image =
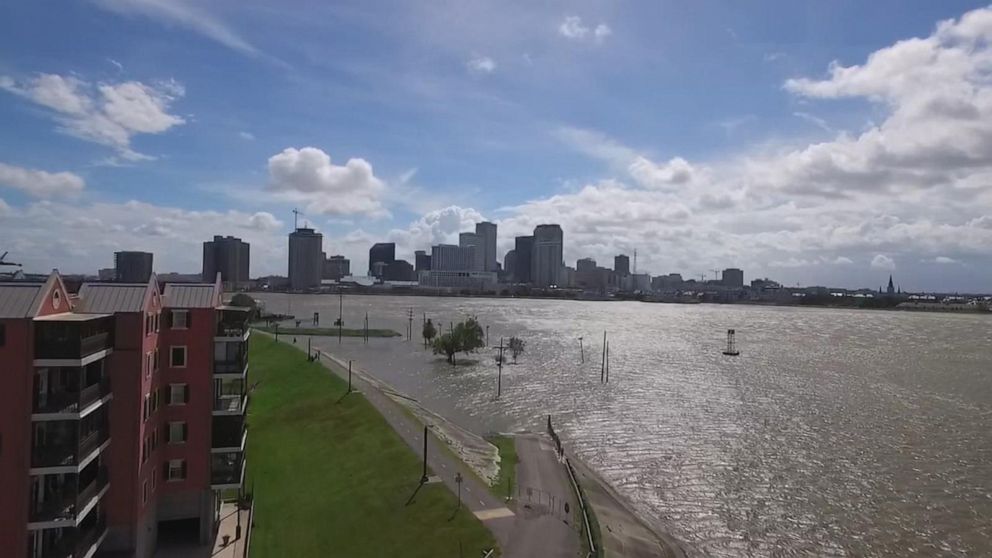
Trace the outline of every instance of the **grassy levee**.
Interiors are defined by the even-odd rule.
[[[298,335],[302,336],[306,335],[335,337],[339,335],[339,329],[335,327],[280,327],[278,330],[279,335]],[[367,333],[369,337],[400,337],[401,333],[388,329],[369,329]],[[363,329],[354,329],[342,328],[340,335],[343,337],[363,337],[367,332]],[[276,328],[269,326],[252,326],[256,329],[269,333],[276,333]]]
[[[500,457],[500,471],[495,483],[490,488],[493,494],[501,498],[507,499],[513,495],[513,486],[516,482],[515,473],[515,469],[518,459],[516,451],[514,438],[509,436],[496,435],[489,438],[489,441],[495,445],[498,449]]]
[[[466,556],[479,556],[484,548],[496,547],[491,533],[464,507],[457,511],[457,499],[441,484],[424,485],[408,505],[421,477],[421,462],[369,402],[356,392],[345,396],[346,383],[329,373],[321,364],[308,362],[305,353],[261,334],[250,339],[251,381],[257,383],[249,406],[248,485],[254,492],[256,506],[250,558],[346,556],[350,557],[415,556],[426,557],[458,556],[460,542]]]

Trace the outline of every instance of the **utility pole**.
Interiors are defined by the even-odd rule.
[[[368,312],[366,312],[364,328],[364,343],[367,344],[368,342]]]
[[[503,363],[503,353],[505,348],[503,342],[503,338],[501,337],[500,347],[499,345],[498,370],[497,393],[496,399],[499,399],[501,395],[501,375]]]
[[[338,320],[339,338],[339,345],[342,341],[343,331],[343,291],[339,288],[339,316]]]
[[[352,360],[348,360],[348,386],[347,393],[351,393],[352,391]]]
[[[423,467],[421,480],[421,484],[426,484],[428,481],[427,469],[428,437],[428,426],[425,424],[423,434]]]
[[[583,337],[580,336],[578,339],[580,343],[580,363],[584,363],[584,354],[583,341]]]
[[[410,308],[408,314],[408,341],[412,340],[412,326],[413,314],[413,310],[414,309]]]
[[[487,348],[489,345],[489,325],[486,325],[485,330],[485,341]],[[502,342],[501,340],[501,344],[502,346]]]
[[[606,348],[606,362],[605,379],[605,383],[609,383],[609,344],[607,341]]]
[[[602,358],[601,371],[601,383],[603,383],[605,378],[606,356],[607,338],[607,334],[604,329],[603,344]]]
[[[456,472],[455,481],[458,487],[458,505],[457,509],[460,509],[462,503],[461,498],[461,489],[463,478],[460,472]]]

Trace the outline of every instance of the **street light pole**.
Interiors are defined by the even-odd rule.
[[[583,341],[583,337],[580,336],[578,339],[580,343],[580,363],[584,363],[584,354]]]
[[[428,435],[428,428],[425,424],[423,435],[423,467],[422,471],[421,484],[426,484],[428,481],[427,469]]]

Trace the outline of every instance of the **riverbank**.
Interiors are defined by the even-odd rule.
[[[330,554],[354,557],[456,555],[461,547],[467,555],[478,555],[496,545],[492,535],[474,515],[459,505],[456,496],[440,484],[420,485],[421,461],[361,393],[347,394],[347,384],[319,363],[308,361],[304,353],[263,334],[250,339],[250,355],[254,388],[249,412],[248,477],[256,505],[251,558],[286,556],[319,558]]]
[[[251,326],[256,329],[270,334],[274,334],[296,336],[319,336],[336,337],[340,335],[342,337],[375,337],[379,338],[400,337],[400,333],[390,329],[351,329],[331,327],[324,328],[314,327],[309,328],[281,327],[277,328],[269,326],[257,326]]]

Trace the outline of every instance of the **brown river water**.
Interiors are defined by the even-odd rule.
[[[568,448],[595,469],[643,515],[678,539],[693,556],[992,556],[992,316],[812,308],[379,296],[344,296],[344,327],[360,328],[368,311],[370,326],[406,332],[409,309],[413,311],[414,340],[344,338],[322,339],[319,344],[348,359],[440,414],[478,433],[541,429],[549,413]],[[501,399],[495,399],[497,370],[491,349],[461,358],[471,362],[454,368],[422,348],[420,333],[424,314],[443,325],[475,315],[488,330],[490,346],[514,334],[527,343],[517,363],[503,366]],[[293,313],[308,326],[313,312],[319,312],[322,326],[331,327],[339,312],[337,295],[255,294],[271,312]],[[600,384],[603,330],[610,338],[610,383]],[[736,328],[740,357],[723,356],[727,328]]]

